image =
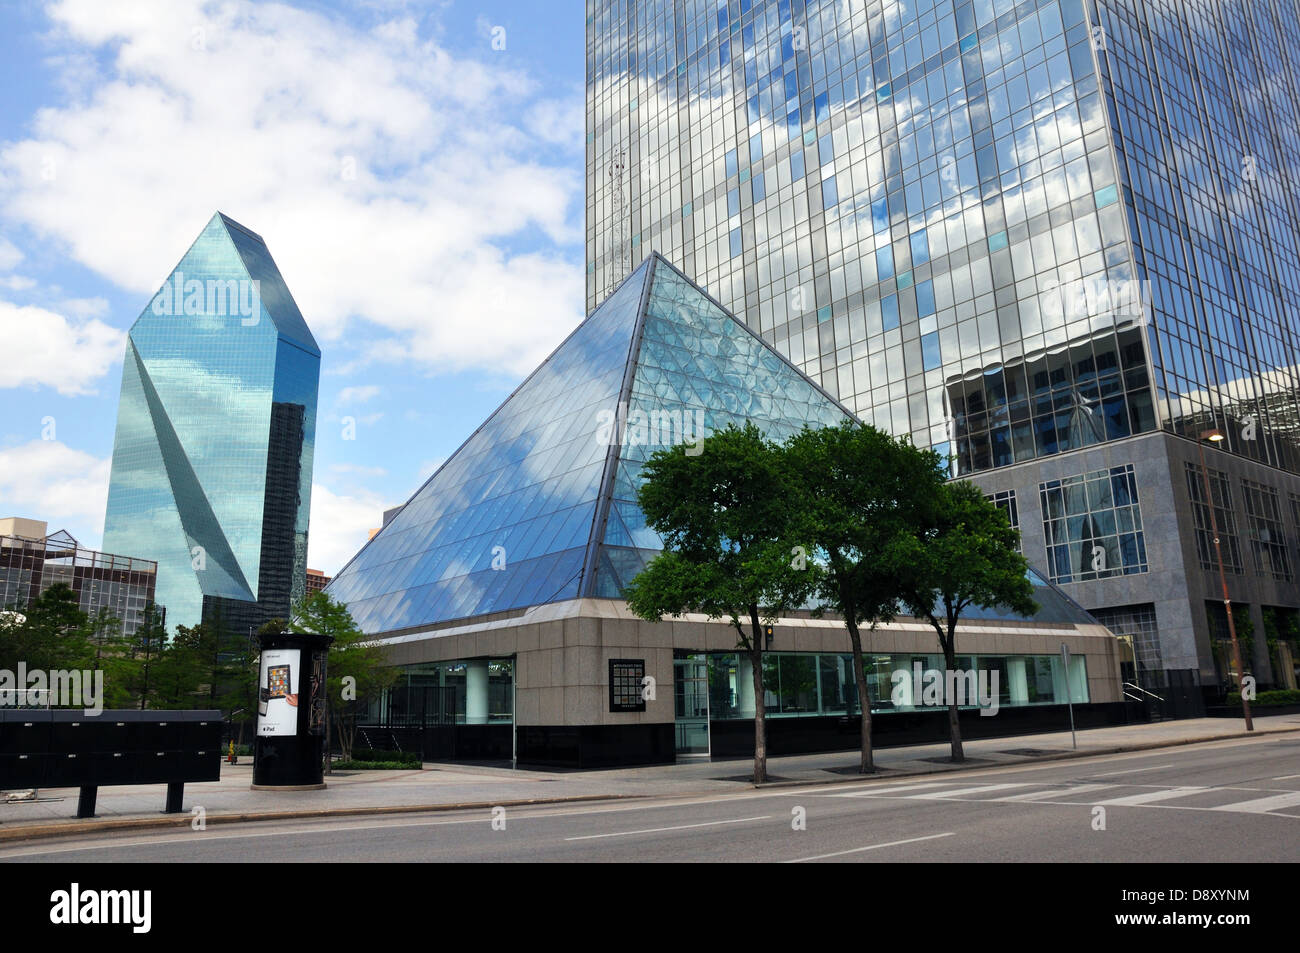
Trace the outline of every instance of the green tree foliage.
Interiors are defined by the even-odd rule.
[[[16,615],[7,616],[4,638],[0,640],[0,667],[16,672],[19,664],[24,662],[28,670],[65,670],[90,668],[96,652],[91,640],[94,628],[86,613],[80,609],[76,593],[67,584],[57,583],[44,590],[24,609],[15,609]]]
[[[398,679],[399,671],[387,663],[384,649],[367,641],[367,637],[357,626],[345,604],[334,601],[326,592],[317,592],[301,602],[296,609],[289,631],[326,635],[333,638],[328,655],[327,691],[329,727],[337,734],[344,761],[351,760],[359,717]],[[330,748],[327,735],[326,752]]]
[[[153,604],[147,606],[143,617],[134,634],[125,640],[125,652],[130,658],[133,664],[119,671],[118,676],[130,700],[127,707],[144,709],[148,707],[155,687],[155,668],[167,645],[164,612]]]
[[[988,609],[1000,605],[1027,617],[1038,610],[1024,557],[1016,550],[1017,535],[1002,510],[986,499],[980,489],[968,481],[943,484],[933,518],[903,545],[895,548],[895,566],[902,582],[903,601],[914,616],[928,621],[937,633],[949,671],[957,670],[955,640],[961,614],[972,606]],[[964,761],[956,698],[948,697],[948,706],[952,761]]]
[[[806,551],[806,541],[798,538],[789,499],[793,491],[780,449],[765,438],[753,423],[739,429],[733,425],[706,438],[696,454],[681,445],[655,452],[643,467],[644,483],[637,497],[648,524],[662,536],[665,548],[630,584],[624,594],[634,614],[651,621],[689,612],[729,621],[738,634],[738,647],[747,653],[751,664],[755,699],[755,784],[766,781],[765,687],[763,683],[764,626],[786,612],[801,605],[811,589],[811,574],[797,554]]]
[[[148,703],[149,708],[180,710],[205,707],[209,704],[208,693],[212,678],[212,665],[214,636],[208,626],[199,624],[194,626],[178,626],[153,665],[151,676],[151,696]]]
[[[797,510],[816,555],[814,571],[819,612],[830,612],[842,618],[852,647],[853,673],[861,709],[860,772],[874,772],[871,732],[871,704],[863,657],[863,626],[869,631],[895,617],[903,587],[898,570],[899,555],[924,526],[933,521],[945,478],[940,457],[870,426],[847,422],[838,427],[805,428],[785,444],[786,461],[795,491],[788,502]]]

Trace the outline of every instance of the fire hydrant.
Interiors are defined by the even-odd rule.
[[[231,764],[237,764],[237,756],[235,752],[235,744],[232,738],[229,744],[229,749],[227,761]]]

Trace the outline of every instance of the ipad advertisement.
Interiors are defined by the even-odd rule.
[[[258,709],[259,715],[257,733],[259,737],[284,736],[295,736],[297,732],[298,710],[298,682],[300,670],[301,649],[268,649],[261,652],[261,671],[259,681]]]

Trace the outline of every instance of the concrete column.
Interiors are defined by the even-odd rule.
[[[737,702],[738,714],[742,717],[754,717],[756,711],[753,682],[753,670],[752,659],[741,654],[737,668]]]
[[[1026,665],[1026,660],[1023,658],[1007,657],[1007,667],[1009,683],[1010,705],[1024,705],[1028,703],[1028,695]]]
[[[489,712],[488,693],[488,663],[485,659],[466,662],[466,724],[487,724]]]

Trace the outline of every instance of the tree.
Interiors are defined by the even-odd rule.
[[[662,537],[664,548],[627,587],[624,594],[632,611],[644,620],[661,621],[664,616],[696,611],[712,619],[726,618],[738,634],[738,648],[747,653],[751,664],[755,704],[755,784],[766,781],[765,690],[763,675],[764,628],[783,613],[802,604],[811,589],[811,574],[804,566],[788,500],[792,491],[780,451],[750,422],[743,429],[732,425],[707,437],[695,452],[682,445],[656,451],[641,469],[644,481],[637,497],[648,524]]]
[[[29,670],[68,670],[89,668],[96,654],[91,640],[92,628],[88,615],[80,609],[77,594],[65,583],[55,583],[40,593],[26,609],[15,609],[19,616],[7,616],[4,639],[0,641],[0,668],[16,671],[20,662]]]
[[[815,579],[819,613],[832,612],[842,617],[852,648],[852,668],[861,710],[860,743],[860,773],[873,773],[871,702],[864,665],[862,627],[872,630],[895,617],[903,588],[892,553],[932,519],[944,480],[940,457],[877,429],[849,421],[837,427],[805,428],[787,441],[784,449],[796,491],[791,497],[816,555]]]
[[[155,665],[166,644],[165,614],[162,609],[154,604],[149,604],[135,632],[127,641],[127,650],[136,665],[128,671],[126,687],[133,706],[142,710],[148,707],[153,688],[152,681]]]
[[[949,672],[956,671],[955,635],[961,614],[972,605],[986,609],[1001,605],[1025,617],[1037,612],[1025,558],[1016,550],[1018,533],[1011,528],[1004,512],[988,500],[977,486],[967,481],[943,484],[932,522],[896,549],[896,565],[904,582],[904,602],[915,617],[927,620],[937,633]],[[952,762],[964,761],[955,693],[947,698]]]
[[[314,633],[333,637],[327,660],[327,694],[329,715],[325,748],[328,759],[330,726],[336,731],[344,760],[351,760],[359,714],[367,708],[370,701],[378,698],[398,679],[398,670],[387,663],[383,648],[367,641],[368,637],[358,628],[345,604],[335,601],[324,591],[309,596],[297,606],[289,630],[298,633]]]
[[[104,674],[104,697],[100,700],[104,708],[115,709],[130,707],[137,701],[133,688],[138,680],[137,673],[141,665],[132,651],[132,640],[122,635],[122,623],[105,608],[101,608],[88,622],[94,654],[90,667],[95,670],[102,670]]]
[[[202,623],[192,626],[178,625],[172,638],[166,643],[153,666],[152,676],[154,708],[179,710],[196,708],[200,702],[206,702],[212,678],[212,656],[211,647],[214,637],[207,625]]]

